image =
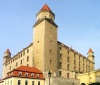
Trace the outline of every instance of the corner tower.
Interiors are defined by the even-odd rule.
[[[93,62],[94,62],[94,53],[91,48],[90,48],[87,54],[88,54],[88,59]]]
[[[3,60],[3,64],[4,63],[11,58],[11,54],[9,49],[8,48],[4,54]]]
[[[33,63],[34,61],[34,66],[39,69],[43,72],[45,72],[51,70],[52,72],[56,72],[57,70],[57,27],[58,27],[54,21],[55,17],[55,15],[48,6],[46,3],[42,8],[37,14],[36,16],[37,20],[33,27],[34,27],[34,31],[33,42],[33,51],[34,59]]]

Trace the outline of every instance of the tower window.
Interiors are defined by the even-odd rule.
[[[52,61],[53,60],[50,60],[50,65]]]
[[[63,75],[62,74],[62,71],[59,71],[59,76]]]
[[[52,50],[50,50],[50,53],[52,53]]]

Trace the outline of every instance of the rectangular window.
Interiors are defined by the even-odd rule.
[[[29,53],[29,49],[27,49],[27,53]]]
[[[12,81],[11,79],[10,85],[12,85]]]
[[[62,47],[60,47],[60,50],[62,50]]]
[[[60,58],[62,61],[62,54],[60,54]]]
[[[18,81],[18,85],[21,85],[21,81],[19,79]]]
[[[62,71],[59,71],[59,76],[63,75],[62,74]]]
[[[22,65],[22,61],[21,59],[21,63]]]
[[[38,85],[40,85],[40,81],[38,81]]]
[[[27,56],[27,61],[29,61],[29,56]]]
[[[28,85],[28,81],[26,79],[25,81],[25,85]]]
[[[9,80],[8,83],[7,85],[9,85]]]
[[[70,60],[69,56],[68,58],[67,56],[67,62],[71,61]]]
[[[67,66],[67,70],[69,70],[69,63]]]
[[[69,78],[69,73],[67,73],[67,78]]]
[[[60,62],[60,68],[62,68],[62,62]]]
[[[69,54],[69,51],[66,52]]]
[[[32,85],[34,85],[34,81],[32,81]]]

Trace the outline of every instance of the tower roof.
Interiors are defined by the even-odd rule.
[[[51,11],[51,10],[46,3],[42,8],[41,10],[46,10]]]
[[[8,48],[5,53],[9,53],[10,55],[10,50]]]
[[[54,17],[55,15],[51,10],[47,4],[45,4],[37,14],[36,16],[40,13],[46,11],[50,12]]]
[[[92,49],[90,48],[88,52],[89,53],[93,53]]]

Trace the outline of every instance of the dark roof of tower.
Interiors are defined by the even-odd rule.
[[[90,48],[88,52],[89,53],[93,53],[92,49]]]
[[[47,4],[45,4],[37,14],[36,17],[39,13],[48,11],[49,12],[55,17],[55,15],[51,10]]]
[[[8,48],[5,53],[9,53],[10,55],[10,50]]]
[[[47,18],[43,18],[39,20],[34,24],[33,28],[34,27],[36,26],[44,20],[48,21],[48,22],[57,27],[58,27],[56,23],[52,20]]]

